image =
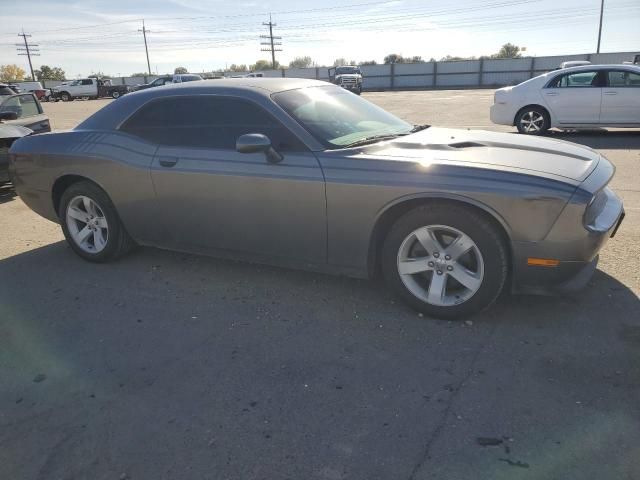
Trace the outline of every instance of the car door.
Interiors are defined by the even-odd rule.
[[[168,247],[190,250],[212,249],[241,252],[279,258],[283,261],[321,263],[326,262],[326,206],[324,176],[315,155],[265,109],[252,101],[235,97],[212,95],[180,96],[157,98],[146,105],[123,126],[122,130],[160,145],[150,170],[157,197],[156,219],[161,225],[161,242]],[[243,154],[235,151],[235,142],[239,136],[248,133],[262,133],[270,137],[273,145],[285,158],[277,164],[269,163],[264,153]]]
[[[575,72],[561,74],[551,80],[543,90],[542,94],[556,122],[561,125],[597,125],[600,120],[600,113],[602,97],[602,88],[604,77],[604,71],[594,70],[582,70]]]
[[[29,128],[35,133],[42,133],[50,131],[50,125],[49,118],[44,114],[41,106],[34,94],[29,93],[27,94],[19,94],[6,97],[7,98],[0,97],[0,112],[5,112],[10,111],[16,113],[18,118],[14,120],[5,121],[5,123],[23,126]]]
[[[607,70],[606,80],[606,84],[603,90],[601,116],[601,123],[614,125],[619,124],[640,124],[640,73],[624,69]]]
[[[97,80],[93,79],[82,79],[80,82],[80,92],[81,92],[80,96],[95,96],[98,94],[97,89]]]

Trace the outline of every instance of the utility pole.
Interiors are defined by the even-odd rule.
[[[604,0],[601,0],[600,18],[599,23],[598,41],[597,44],[597,52],[595,53],[599,54],[600,53],[601,39],[602,32],[603,18],[604,4]]]
[[[23,30],[21,34],[17,35],[23,37],[24,44],[16,44],[19,55],[27,56],[28,58],[29,65],[32,81],[35,81],[35,77],[31,59],[31,56],[39,56],[39,49],[32,47],[38,47],[38,44],[32,44],[30,45],[27,38],[32,36],[27,34]]]
[[[142,32],[143,33],[145,48],[148,70],[149,75],[152,75],[151,71],[149,57],[146,33],[150,33],[150,31],[146,29],[144,22],[144,18],[142,22],[143,26],[141,30],[139,28],[138,32]]]
[[[269,40],[265,42],[261,42],[261,45],[269,46],[271,48],[262,48],[261,51],[271,52],[272,60],[272,68],[276,69],[275,51],[281,52],[283,49],[276,49],[275,46],[281,46],[282,43],[273,40],[281,40],[282,37],[273,35],[273,27],[277,25],[272,22],[270,13],[270,19],[268,23],[264,22],[261,25],[269,27],[269,35],[261,35],[260,38],[267,39]]]

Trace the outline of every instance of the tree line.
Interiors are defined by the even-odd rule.
[[[496,59],[521,58],[525,49],[510,43],[503,45],[497,53],[487,56],[474,57],[476,56],[466,57],[452,56],[448,55],[437,60],[433,57],[426,61],[420,56],[410,56],[406,57],[397,53],[392,53],[385,56],[382,63],[383,64],[421,63],[425,62],[485,59]],[[269,60],[258,60],[253,64],[231,64],[226,71],[238,73],[286,68],[297,68],[326,67],[326,65],[319,65],[309,56],[300,56],[295,58],[286,66],[276,61],[274,66]],[[8,65],[0,65],[0,82],[21,81],[27,79],[26,71],[17,65],[10,64]],[[43,65],[38,69],[34,73],[38,81],[49,80],[65,80],[65,72],[62,68]],[[349,60],[342,57],[334,60],[331,66],[335,67],[347,65],[358,65],[362,66],[379,64],[376,60],[367,60],[363,61]],[[101,72],[93,73],[88,77],[101,78],[112,78],[112,76]],[[189,72],[186,67],[181,66],[174,69],[174,74],[184,74]],[[130,75],[142,77],[149,75],[143,71]]]

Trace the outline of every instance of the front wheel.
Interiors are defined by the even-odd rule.
[[[64,92],[60,94],[60,98],[63,102],[67,102],[72,100],[72,98],[69,93],[65,92]]]
[[[461,318],[481,311],[493,303],[503,290],[508,270],[508,257],[505,242],[495,226],[482,214],[464,206],[440,203],[417,207],[399,218],[392,227],[385,240],[382,253],[382,268],[385,279],[389,286],[414,309],[431,317],[450,319]]]
[[[550,127],[550,119],[547,111],[540,107],[535,106],[522,109],[516,116],[515,123],[519,133],[531,135],[543,135]]]
[[[83,181],[73,184],[63,193],[58,212],[64,235],[73,250],[81,257],[88,261],[101,263],[113,260],[123,255],[133,247],[134,243],[125,230],[113,205],[107,194],[97,186],[90,182]]]

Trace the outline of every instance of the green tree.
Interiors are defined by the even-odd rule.
[[[148,75],[148,72],[136,72],[138,73],[133,73],[129,76],[134,77],[144,77]]]
[[[184,67],[176,67],[174,70],[174,74],[186,74],[188,73],[188,69]]]
[[[470,60],[474,60],[477,58],[474,56],[468,57],[464,57],[447,55],[447,56],[441,58],[440,61],[453,61]]]
[[[94,73],[93,73],[86,78],[106,79],[110,79],[113,78],[112,76],[104,73],[104,72],[99,71]]]
[[[359,62],[359,65],[363,66],[372,65],[377,65],[377,62],[374,60],[369,60],[367,61],[363,61]]]
[[[15,64],[9,64],[5,65],[0,65],[0,81],[6,82],[13,81],[20,81],[24,79],[26,75],[25,70]]]
[[[248,70],[247,65],[243,64],[231,64],[230,68],[229,66],[229,71],[234,72],[245,72]]]
[[[497,54],[492,55],[491,57],[500,59],[503,58],[520,58],[522,55],[522,49],[514,44],[508,43],[502,46]]]
[[[264,60],[258,60],[255,64],[250,67],[251,72],[252,71],[257,71],[268,70],[272,69],[272,64],[270,61]],[[280,65],[278,61],[276,61],[275,69],[276,67],[276,69],[280,67]]]
[[[38,80],[38,81],[49,80],[65,80],[66,75],[64,71],[59,67],[51,67],[46,65],[42,65],[39,69],[34,72]]]
[[[313,65],[313,61],[311,57],[309,56],[304,56],[302,57],[297,57],[289,63],[289,67],[292,68],[308,68],[312,66]]]
[[[405,63],[405,60],[403,56],[399,54],[392,53],[384,57],[384,63],[386,64]]]

